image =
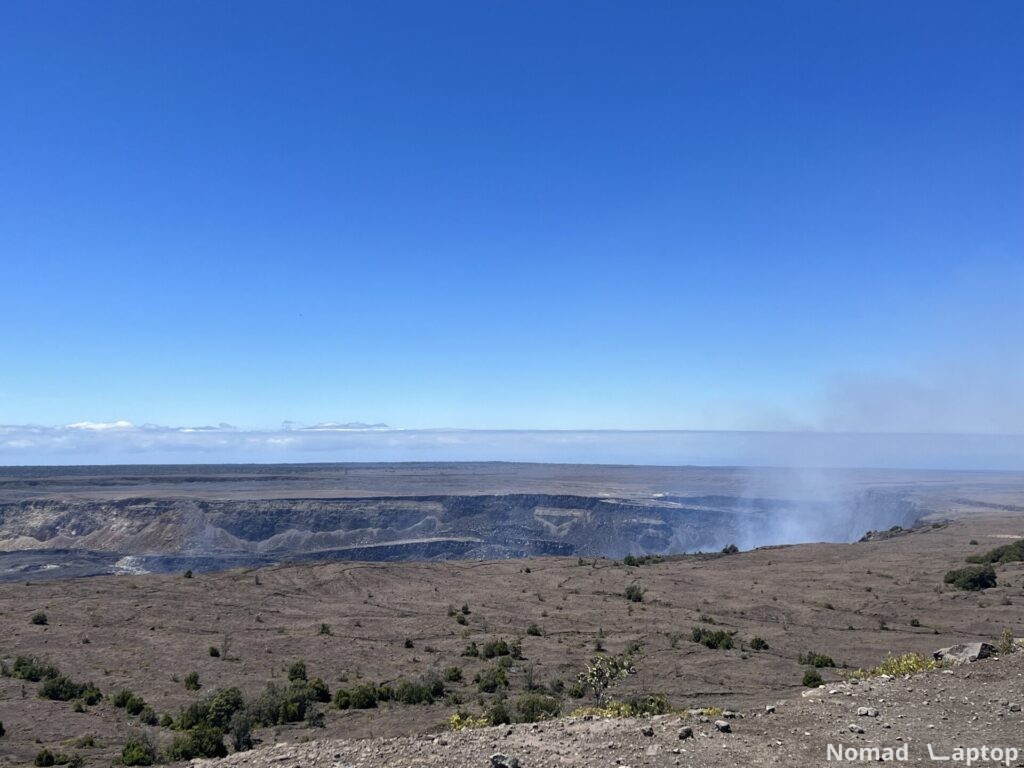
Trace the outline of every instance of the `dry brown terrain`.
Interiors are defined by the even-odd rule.
[[[720,732],[712,719],[682,713],[637,719],[594,719],[568,718],[531,725],[518,725],[390,739],[330,740],[275,745],[266,749],[240,753],[214,763],[199,763],[216,768],[385,768],[478,766],[488,768],[494,755],[515,759],[522,768],[559,768],[563,766],[689,766],[693,768],[718,768],[722,766],[826,766],[837,749],[857,751],[853,764],[877,762],[869,751],[862,759],[860,749],[906,749],[905,755],[896,753],[889,762],[900,764],[975,765],[1024,766],[1024,716],[1019,705],[1024,695],[1024,652],[967,666],[900,679],[830,685],[809,698],[791,695],[765,707],[747,709],[728,719],[729,732]],[[693,734],[682,740],[679,733],[689,727]]]
[[[235,684],[254,695],[269,681],[283,681],[287,664],[304,658],[312,675],[322,676],[332,689],[362,680],[392,681],[455,665],[464,667],[466,682],[449,686],[469,710],[480,711],[483,702],[470,678],[492,662],[459,656],[468,642],[496,638],[521,639],[524,659],[511,669],[511,698],[523,693],[528,673],[538,682],[572,681],[600,641],[610,653],[640,642],[637,674],[624,681],[619,692],[661,692],[677,707],[716,706],[751,711],[801,691],[799,654],[813,648],[851,666],[872,666],[891,652],[923,652],[964,640],[994,640],[1005,627],[1024,635],[1024,563],[998,566],[1000,586],[982,593],[957,592],[941,584],[944,571],[962,564],[964,556],[1024,536],[1024,517],[977,510],[978,514],[890,539],[853,544],[820,544],[770,548],[719,557],[688,557],[632,568],[601,559],[541,558],[492,562],[334,563],[203,574],[125,576],[0,585],[0,657],[8,661],[21,654],[34,654],[53,662],[76,680],[93,680],[106,695],[127,685],[159,711],[173,713],[211,690]],[[0,765],[24,765],[44,746],[81,754],[88,765],[108,765],[139,723],[106,701],[77,714],[69,704],[37,698],[38,684],[0,677],[0,716],[7,733],[0,741]],[[342,712],[326,707],[326,728],[290,726],[258,731],[261,742],[439,733],[456,706],[391,704],[374,710]],[[710,650],[689,640],[691,627],[712,622],[744,641],[761,635],[771,647],[763,652]],[[447,609],[467,603],[470,609],[467,626],[458,625]],[[197,671],[204,688],[189,693],[180,681],[190,671]],[[633,583],[645,589],[642,603],[627,602],[623,591]],[[212,658],[207,650],[228,638],[229,658]],[[93,735],[96,747],[74,748],[72,741]],[[48,626],[28,621],[35,611],[46,611]],[[989,735],[983,717],[974,725],[979,740]],[[528,624],[537,623],[543,635],[526,635]],[[158,741],[167,738],[167,729],[153,729]],[[824,668],[825,680],[837,680],[837,672]],[[317,634],[322,622],[330,625],[330,635]],[[981,702],[988,698],[980,688],[971,694]]]

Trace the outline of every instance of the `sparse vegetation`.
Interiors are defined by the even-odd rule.
[[[997,644],[998,653],[1005,655],[1014,653],[1017,649],[1017,647],[1013,634],[1010,629],[1004,627]]]
[[[808,651],[798,656],[798,663],[816,668],[833,667],[837,666],[831,656],[813,651]]]
[[[598,707],[602,706],[608,689],[619,680],[634,672],[632,665],[632,658],[625,654],[617,656],[598,655],[592,658],[584,671],[578,674],[577,681],[584,690],[588,690],[593,694]]]
[[[630,584],[625,591],[625,598],[631,602],[638,603],[643,601],[644,597],[644,590],[637,584]]]
[[[876,667],[865,670],[859,669],[843,674],[848,678],[865,679],[882,675],[899,676],[921,673],[943,668],[946,664],[916,653],[907,653],[899,656],[888,655],[886,659]]]
[[[527,627],[526,634],[532,636],[542,636],[542,631],[536,623],[532,623]]]
[[[754,636],[750,641],[749,645],[752,650],[757,651],[768,650],[770,646],[764,639],[759,636]]]
[[[331,630],[330,626],[326,623],[321,623],[318,630],[318,635],[327,636],[331,635]]]
[[[802,686],[810,688],[815,688],[823,684],[823,680],[819,672],[814,668],[808,668],[804,673],[802,680]]]
[[[966,558],[967,562],[977,564],[1003,564],[1024,561],[1024,538],[1016,541],[993,549],[979,555],[973,555]],[[975,540],[971,543],[977,543]]]
[[[194,671],[186,675],[183,682],[186,690],[193,691],[198,691],[201,687],[198,673]]]
[[[33,614],[30,619],[31,624],[36,625],[44,626],[48,624],[48,615],[44,612],[40,611]]]
[[[944,577],[944,583],[951,584],[958,589],[970,591],[979,591],[997,586],[997,578],[994,568],[990,565],[977,566],[948,571]]]
[[[706,627],[694,627],[691,632],[691,640],[704,646],[710,649],[727,650],[733,648],[733,633],[725,630],[713,630]]]
[[[530,693],[520,696],[515,700],[514,705],[518,722],[532,723],[555,718],[560,714],[560,704],[554,697]]]
[[[134,735],[129,737],[121,749],[121,763],[126,766],[144,766],[153,765],[157,759],[156,751],[151,740],[144,735]]]
[[[656,555],[646,555],[638,557],[630,554],[623,559],[624,566],[635,567],[651,564],[656,564],[664,562],[664,558]],[[582,559],[579,563],[582,564]]]
[[[509,685],[507,674],[504,668],[498,664],[477,674],[474,679],[479,691],[483,693],[494,693],[500,688],[507,688]]]

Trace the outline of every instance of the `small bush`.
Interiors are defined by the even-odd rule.
[[[514,704],[518,722],[532,723],[555,718],[560,714],[560,705],[554,697],[534,694],[526,694],[517,698]]]
[[[193,577],[193,571],[191,569],[184,571],[183,577],[186,579],[192,579]]]
[[[4,736],[6,732],[2,721],[0,721],[0,737]]]
[[[730,555],[731,554],[735,554],[739,552],[739,549],[736,544],[730,543],[721,550],[722,554]]]
[[[55,677],[59,675],[59,671],[57,667],[51,664],[46,663],[34,657],[19,656],[15,660],[12,671],[12,677],[27,680],[33,682],[38,682],[45,678]]]
[[[815,668],[833,667],[837,666],[831,656],[811,651],[809,651],[797,657],[800,664],[811,666]]]
[[[727,650],[733,648],[733,640],[732,633],[725,630],[712,630],[705,627],[693,627],[691,634],[691,640],[704,646],[711,649]]]
[[[289,682],[307,681],[307,670],[304,661],[299,660],[289,666],[287,674]]]
[[[464,626],[468,624],[468,621],[465,614],[457,613],[455,617],[458,624]]]
[[[455,666],[445,669],[444,674],[444,679],[448,682],[461,682],[463,679],[463,670],[459,667],[453,667]]]
[[[318,635],[331,635],[331,629],[329,625],[325,623],[321,623],[318,631]]]
[[[484,728],[494,725],[488,716],[484,715],[479,716],[475,716],[467,712],[458,711],[449,718],[449,727],[454,731],[462,730]]]
[[[474,679],[480,692],[485,693],[493,693],[502,687],[508,687],[509,683],[505,669],[500,666],[494,666],[477,674]]]
[[[879,666],[866,670],[860,669],[844,674],[845,678],[865,679],[882,675],[898,677],[930,671],[942,668],[945,664],[916,653],[909,653],[899,656],[889,655]]]
[[[208,652],[210,657],[219,658],[221,655],[220,649],[216,646],[209,646]]]
[[[35,757],[33,762],[35,766],[55,766],[55,757],[49,749],[43,748]]]
[[[506,656],[511,654],[511,649],[509,644],[503,639],[487,641],[482,647],[479,655],[486,659],[490,659],[500,656]]]
[[[643,601],[644,591],[638,584],[632,584],[627,587],[624,594],[628,601],[637,603]]]
[[[511,716],[504,702],[499,700],[492,705],[488,711],[487,718],[491,725],[506,725],[512,722]]]
[[[944,577],[944,582],[952,585],[958,589],[970,591],[979,591],[997,586],[997,578],[994,568],[990,565],[986,565],[948,571]]]
[[[48,625],[48,617],[46,613],[41,611],[36,613],[31,616],[30,621],[33,625]]]
[[[921,627],[921,623],[918,618],[914,618],[910,620],[910,626],[915,627]]]
[[[151,741],[144,735],[138,736],[130,736],[122,748],[121,755],[121,761],[124,766],[144,766],[153,765],[156,760],[156,751]]]
[[[527,627],[526,634],[532,636],[542,636],[542,631],[536,623],[532,623]]]
[[[178,734],[166,751],[168,759],[175,762],[189,760],[197,758],[214,758],[225,757],[227,753],[222,732],[207,725],[199,725],[186,732]]]
[[[414,643],[412,639],[407,637],[404,641],[404,647],[408,649],[414,648]]]
[[[814,668],[808,668],[804,673],[802,680],[802,686],[810,688],[815,688],[823,684],[823,680],[819,672]]]
[[[45,678],[39,693],[39,697],[59,701],[68,701],[81,698],[83,703],[96,704],[103,696],[92,682],[79,684],[62,675]]]
[[[967,558],[967,562],[979,564],[988,564],[1007,563],[1024,561],[1024,538],[1020,540],[998,547],[980,555],[974,555]],[[977,542],[972,540],[975,545]]]
[[[194,671],[188,674],[184,679],[184,687],[190,691],[196,691],[200,689],[201,685],[198,673]]]
[[[764,639],[759,636],[754,636],[751,640],[749,644],[752,650],[757,651],[768,650],[770,646]]]

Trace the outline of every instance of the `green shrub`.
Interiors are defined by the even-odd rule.
[[[41,611],[36,613],[31,616],[30,620],[33,625],[48,625],[48,617],[46,613]]]
[[[452,666],[444,670],[444,679],[448,682],[461,682],[463,679],[463,672],[461,668]]]
[[[997,586],[997,578],[994,568],[990,565],[986,565],[948,571],[944,577],[944,582],[952,585],[958,589],[970,591],[979,591]]]
[[[184,572],[183,577],[187,579],[192,579],[193,577],[193,572],[190,568]]]
[[[197,672],[193,671],[188,674],[184,679],[184,687],[190,691],[196,691],[200,689],[201,685],[198,674]]]
[[[666,714],[670,712],[671,708],[667,697],[662,694],[648,694],[646,695],[635,695],[626,699],[624,703],[628,709],[629,716],[634,717],[645,717]]]
[[[712,630],[706,627],[693,627],[691,634],[691,640],[708,648],[713,649],[727,650],[733,648],[733,634],[725,630]]]
[[[220,649],[216,646],[209,646],[209,656],[217,658],[221,656]]]
[[[144,700],[128,689],[122,689],[115,694],[112,700],[113,705],[118,708],[126,709],[131,714],[136,714],[141,711],[145,704]]]
[[[62,675],[45,678],[39,693],[40,697],[52,700],[63,701],[68,701],[81,698],[83,702],[93,704],[98,702],[103,696],[92,682],[79,684]]]
[[[754,636],[751,640],[749,644],[751,649],[757,651],[768,650],[770,646],[764,639],[759,636]]]
[[[34,766],[55,766],[55,758],[52,752],[48,749],[45,748],[35,755],[34,762]]]
[[[59,675],[59,669],[55,666],[41,661],[34,657],[18,656],[15,660],[12,672],[12,677],[27,680],[33,682],[38,682],[43,679],[55,677]]]
[[[740,551],[737,545],[730,543],[721,550],[722,554],[730,555],[731,554],[735,554]]]
[[[124,766],[144,766],[153,765],[156,760],[156,751],[151,741],[144,735],[130,736],[123,746],[121,754],[121,761]]]
[[[325,623],[321,623],[318,632],[319,635],[331,635],[331,629],[329,625]]]
[[[624,594],[627,600],[631,602],[643,602],[644,591],[637,583],[627,586]]]
[[[916,618],[914,618],[910,620],[910,626],[915,627],[921,627],[921,622]]]
[[[407,648],[412,648],[414,647],[414,643],[412,639],[407,637],[406,637],[404,641],[404,647]]]
[[[253,748],[253,740],[251,734],[252,722],[248,713],[244,712],[238,712],[233,715],[229,728],[229,733],[234,750],[237,752],[247,751]]]
[[[502,687],[508,687],[509,683],[505,669],[500,666],[494,666],[477,674],[474,679],[479,691],[485,693],[493,693]]]
[[[464,657],[479,657],[480,653],[479,649],[475,641],[471,641],[464,649],[461,655]]]
[[[986,564],[1007,563],[1024,561],[1024,538],[1020,540],[998,547],[980,555],[973,555],[966,558],[967,562],[979,564]]]
[[[225,757],[227,753],[222,732],[207,725],[200,725],[177,735],[166,751],[166,757],[173,762],[191,760],[197,758],[212,758]]]
[[[836,666],[835,662],[830,656],[812,651],[807,652],[799,655],[798,662],[803,665],[811,666],[815,668],[832,667]]]
[[[308,709],[314,705],[318,697],[323,695],[319,688],[302,681],[298,681],[286,687],[279,686],[271,683],[260,696],[251,703],[248,710],[253,725],[268,726],[301,721],[306,718]]]
[[[487,718],[491,726],[511,724],[512,720],[511,716],[504,702],[502,701],[496,701],[490,708],[487,713]]]
[[[156,726],[159,721],[158,717],[154,709],[149,706],[145,706],[139,714],[140,723],[141,722],[146,725],[152,726]]]
[[[625,566],[634,567],[664,562],[664,558],[654,555],[647,555],[639,557],[629,554],[623,559],[623,563]],[[583,564],[581,559],[579,563],[581,565]]]
[[[802,679],[802,683],[804,687],[815,688],[823,684],[823,680],[819,672],[814,668],[808,668],[805,672]]]
[[[468,621],[465,614],[459,613],[455,617],[457,623],[463,626],[467,625]]]
[[[524,723],[532,723],[557,717],[560,713],[560,706],[557,700],[553,697],[535,694],[525,694],[517,698],[514,704],[517,720]]]
[[[289,682],[304,681],[307,679],[307,672],[305,662],[300,660],[295,662],[289,666],[287,673]]]
[[[509,644],[503,639],[487,641],[482,647],[479,655],[486,659],[510,655],[511,651]]]
[[[217,691],[209,698],[204,717],[205,724],[222,732],[227,730],[235,713],[244,710],[245,704],[241,691],[236,687],[230,687]]]
[[[542,632],[539,627],[536,623],[532,623],[527,627],[526,634],[532,636],[541,636]]]
[[[418,682],[412,682],[404,680],[400,681],[394,691],[394,699],[405,704],[430,704],[436,699],[443,697],[445,692],[443,682],[437,675],[428,675]]]

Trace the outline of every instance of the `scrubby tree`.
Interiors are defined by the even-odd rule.
[[[607,690],[619,680],[624,678],[635,671],[632,665],[632,658],[625,654],[615,656],[599,655],[592,658],[585,671],[578,674],[578,681],[583,687],[594,695],[597,705],[602,707]]]

